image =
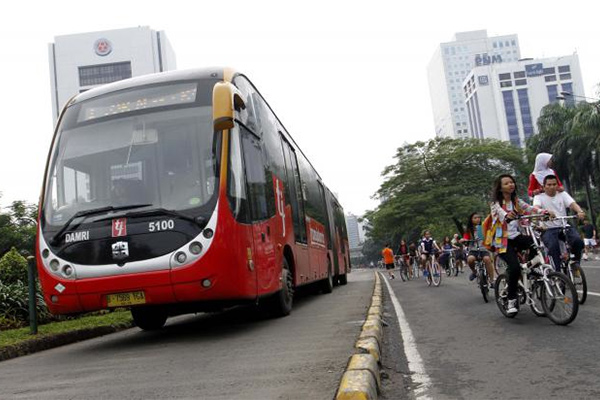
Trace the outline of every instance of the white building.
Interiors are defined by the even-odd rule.
[[[441,137],[466,138],[471,136],[462,88],[462,83],[465,78],[474,67],[482,65],[495,65],[520,60],[520,49],[517,35],[511,35],[488,37],[486,30],[457,33],[451,42],[443,43],[437,48],[428,66],[428,78],[435,126],[436,136]]]
[[[497,64],[475,67],[463,81],[462,86],[465,99],[465,106],[468,112],[468,125],[473,138],[490,138],[508,141],[515,145],[523,147],[527,138],[537,133],[537,120],[544,106],[559,101],[555,98],[562,92],[568,92],[575,96],[567,96],[567,103],[573,103],[576,96],[585,96],[578,56],[574,55],[540,59],[526,59],[516,62]]]
[[[151,30],[148,26],[123,29],[59,36],[55,37],[55,42],[49,44],[49,55],[51,87],[53,118],[55,124],[62,108],[71,97],[95,86],[133,77],[153,73],[176,69],[175,54],[164,32]]]
[[[346,223],[348,235],[349,247],[351,249],[356,249],[361,247],[361,243],[359,229],[358,217],[352,214],[348,214],[345,218],[346,219]]]

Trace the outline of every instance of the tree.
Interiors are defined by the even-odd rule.
[[[436,139],[426,142],[419,142],[399,148],[395,157],[396,163],[385,168],[382,174],[385,180],[376,195],[383,201],[376,210],[367,212],[366,218],[370,220],[373,226],[370,237],[375,240],[391,240],[395,245],[401,237],[407,238],[418,237],[423,229],[430,229],[434,235],[438,237],[452,234],[457,231],[461,232],[469,214],[475,212],[488,213],[491,187],[494,180],[500,173],[510,173],[517,176],[520,184],[525,184],[528,175],[523,151],[505,142],[493,140],[461,139]]]
[[[8,207],[8,212],[0,212],[0,257],[14,247],[23,255],[32,255],[34,246],[36,231],[37,209],[36,205],[29,204],[24,201],[15,201]]]

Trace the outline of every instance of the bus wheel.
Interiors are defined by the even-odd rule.
[[[339,284],[342,285],[346,285],[347,283],[347,273],[345,273],[340,275],[339,276]]]
[[[328,273],[327,278],[322,281],[321,285],[321,289],[323,293],[327,294],[332,292],[333,290],[333,277],[331,263],[330,259],[328,257]]]
[[[160,307],[147,307],[135,307],[131,309],[131,313],[134,321],[136,325],[143,330],[149,331],[161,329],[164,325],[168,317],[167,313],[165,309]]]
[[[281,290],[274,295],[269,301],[268,307],[270,312],[273,316],[280,317],[289,315],[292,309],[294,288],[293,281],[293,276],[287,261],[284,256],[281,274],[282,286]]]

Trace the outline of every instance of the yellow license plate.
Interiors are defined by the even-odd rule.
[[[143,291],[136,291],[138,292],[120,293],[107,295],[107,306],[110,307],[130,306],[132,305],[145,304],[146,302],[145,295]]]

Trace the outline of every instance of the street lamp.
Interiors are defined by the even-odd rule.
[[[591,100],[593,102],[585,102],[592,105],[599,111],[600,111],[600,99],[596,98],[592,98],[584,96],[579,95],[575,95],[570,92],[565,91],[561,91],[559,96],[554,97],[558,100],[568,100],[571,98],[579,98],[587,100]]]

